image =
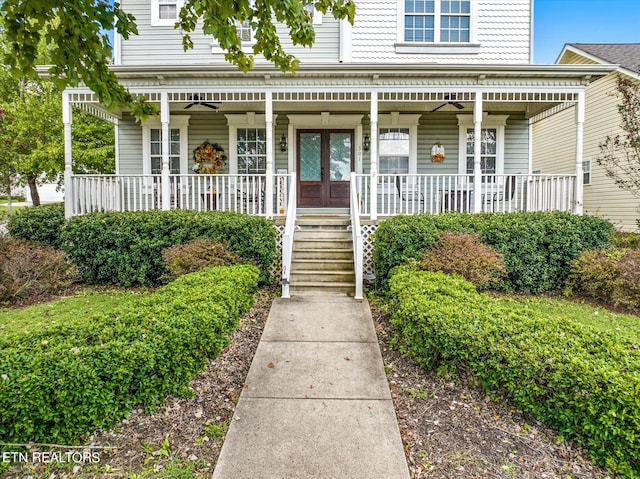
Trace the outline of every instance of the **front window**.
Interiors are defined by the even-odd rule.
[[[162,170],[162,131],[158,128],[152,128],[150,131],[150,148],[151,174],[161,174]],[[170,128],[170,157],[169,155],[170,171],[171,174],[180,174],[180,129],[176,128]]]
[[[237,170],[239,174],[264,174],[266,170],[266,128],[238,128],[236,145],[237,153]]]
[[[481,169],[483,175],[493,175],[497,173],[497,129],[493,128],[483,128],[481,131]],[[466,134],[466,173],[470,175],[474,174],[474,129],[468,127]],[[483,182],[486,181],[486,177],[483,177]]]
[[[471,0],[404,0],[404,42],[442,43],[469,43],[471,26]]]
[[[409,171],[410,145],[410,132],[409,128],[380,128],[379,133],[379,174],[407,174]]]

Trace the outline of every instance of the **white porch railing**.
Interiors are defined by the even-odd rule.
[[[290,179],[289,200],[287,206],[285,228],[282,238],[282,274],[281,278],[282,290],[282,298],[289,298],[290,294],[289,290],[291,274],[291,267],[293,248],[294,236],[296,224],[296,207],[297,199],[295,173],[291,173]]]
[[[356,174],[352,172],[350,180],[350,205],[351,223],[354,259],[355,283],[355,299],[359,300],[363,299],[363,266],[364,260],[363,256],[364,252],[363,247],[363,237],[360,224],[360,206],[358,203],[357,186],[356,188],[357,178]]]
[[[480,212],[490,212],[550,211],[555,210],[571,212],[575,205],[575,175],[530,175],[524,174],[482,175],[479,188],[474,188],[474,175],[453,175],[383,174],[377,176],[377,194],[373,205],[378,216],[425,213],[437,214],[450,211],[473,212],[475,195],[480,193]],[[354,179],[362,215],[369,216],[372,208],[371,187],[371,176],[365,174],[355,175]]]
[[[266,175],[169,175],[169,205],[163,204],[162,195],[163,186],[161,175],[72,175],[70,192],[71,210],[73,215],[102,211],[134,211],[160,209],[178,209],[230,211],[259,215],[284,214],[292,182],[290,176],[286,175],[274,175],[272,194],[276,212],[266,212]]]

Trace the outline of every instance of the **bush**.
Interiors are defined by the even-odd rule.
[[[243,261],[240,256],[227,250],[223,244],[206,239],[197,239],[184,244],[172,246],[162,251],[162,255],[165,266],[168,271],[169,278],[174,279],[182,275],[198,271],[207,267],[220,266],[229,266]]]
[[[190,396],[189,381],[205,367],[208,359],[216,356],[229,341],[229,335],[237,326],[239,317],[249,309],[253,301],[252,293],[257,287],[259,272],[254,265],[237,265],[230,267],[217,267],[186,275],[138,301],[123,305],[115,311],[109,311],[86,318],[71,318],[66,322],[35,333],[0,334],[0,401],[2,408],[0,419],[0,441],[10,443],[44,442],[61,443],[77,443],[83,435],[97,428],[108,428],[126,416],[134,405],[140,404],[150,409],[168,394]]]
[[[64,249],[78,266],[87,283],[116,284],[127,287],[135,285],[152,286],[159,284],[167,272],[162,257],[162,252],[165,248],[199,238],[207,238],[224,244],[229,250],[254,263],[261,269],[261,281],[269,281],[269,270],[276,253],[276,231],[272,224],[264,218],[234,213],[200,212],[181,210],[166,211],[148,211],[117,213],[96,213],[70,218],[64,226],[61,238],[64,245]]]
[[[434,245],[443,232],[478,233],[483,243],[492,247],[503,256],[507,273],[497,287],[504,290],[531,292],[539,292],[561,288],[569,272],[571,260],[578,257],[583,250],[609,247],[613,226],[604,220],[590,216],[581,216],[564,213],[540,213],[480,214],[476,215],[453,213],[438,215],[397,216],[381,223],[374,236],[374,259],[377,277],[381,280],[381,287],[386,290],[390,270],[412,258],[418,262],[425,250]]]
[[[563,436],[572,438],[588,449],[595,460],[623,476],[633,478],[640,477],[640,405],[638,401],[638,385],[640,381],[640,360],[637,347],[630,341],[562,317],[543,316],[534,310],[510,304],[480,293],[464,279],[443,274],[398,268],[389,282],[393,313],[392,321],[397,330],[395,341],[404,353],[413,356],[423,367],[434,368],[443,363],[460,364],[472,372],[484,389],[510,398],[519,408],[556,428]]]
[[[24,240],[12,238],[0,238],[0,302],[9,302],[17,299],[58,293],[67,288],[80,278],[77,268],[69,262],[65,253],[52,248],[35,245]]]
[[[640,247],[640,237],[637,233],[625,232],[615,232],[612,238],[612,245],[621,248],[636,248]]]
[[[449,274],[459,274],[480,289],[486,289],[497,282],[506,271],[502,257],[491,248],[481,243],[479,234],[446,233],[439,237],[438,243],[425,252],[419,265],[421,269],[429,271],[439,271]]]
[[[18,208],[16,209],[9,219],[8,225],[9,235],[16,238],[19,238],[43,245],[52,247],[61,250],[60,233],[63,225],[65,221],[63,204],[50,204],[46,205]]]
[[[613,248],[587,251],[571,262],[571,272],[567,280],[565,291],[568,294],[578,293],[616,306],[621,306],[633,309],[640,308],[640,249],[627,249]]]

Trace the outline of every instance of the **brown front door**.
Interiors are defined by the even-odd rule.
[[[353,168],[353,130],[332,130],[320,129],[318,130],[297,130],[298,207],[349,207],[349,176]]]

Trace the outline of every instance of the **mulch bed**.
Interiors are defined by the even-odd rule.
[[[606,472],[593,465],[577,446],[559,439],[557,434],[503,402],[495,402],[474,387],[472,378],[459,373],[454,377],[424,371],[413,360],[403,357],[389,344],[393,333],[388,313],[372,307],[373,316],[389,381],[412,478],[448,479],[455,478],[537,478],[611,478]],[[94,477],[98,478],[179,477],[169,472],[172,462],[182,468],[191,467],[194,477],[211,477],[223,442],[222,438],[208,437],[205,431],[208,425],[229,423],[265,324],[275,290],[268,290],[258,293],[256,303],[233,336],[230,344],[192,383],[194,398],[170,398],[152,414],[137,410],[111,430],[98,432],[89,439],[88,444],[107,446],[102,452],[99,465],[53,470],[31,465],[14,466],[4,477],[37,479],[46,478]]]

